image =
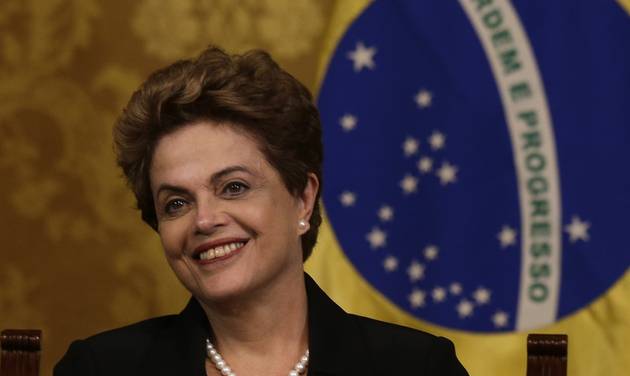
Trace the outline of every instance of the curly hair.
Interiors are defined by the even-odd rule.
[[[114,148],[117,160],[136,199],[143,221],[158,232],[158,222],[151,190],[149,175],[154,150],[161,137],[183,126],[205,120],[223,123],[240,128],[255,139],[268,162],[278,171],[287,190],[296,197],[305,189],[309,173],[313,173],[322,182],[321,168],[323,156],[320,119],[311,94],[306,87],[285,71],[265,51],[255,50],[239,55],[229,55],[219,48],[211,46],[194,59],[179,61],[152,74],[133,95],[114,126]],[[304,261],[309,257],[316,242],[319,226],[322,222],[319,199],[321,188],[317,194],[310,222],[310,229],[302,235],[301,241]]]

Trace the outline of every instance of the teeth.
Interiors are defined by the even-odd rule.
[[[240,248],[244,245],[244,242],[235,242],[233,243],[227,244],[210,249],[200,254],[199,256],[201,260],[209,260],[227,255]]]

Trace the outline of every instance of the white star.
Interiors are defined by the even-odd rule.
[[[418,140],[412,137],[407,137],[402,145],[403,150],[406,157],[408,157],[414,154],[416,154],[419,148],[419,144]]]
[[[436,172],[436,174],[439,178],[442,185],[446,185],[450,183],[454,183],[457,179],[457,174],[458,170],[457,166],[451,164],[445,161],[441,166]]]
[[[339,123],[343,130],[347,132],[349,132],[355,129],[357,125],[358,120],[356,116],[350,114],[346,114],[339,119]]]
[[[361,42],[357,42],[355,50],[351,51],[347,53],[347,57],[353,61],[353,68],[355,72],[359,72],[366,67],[372,70],[375,69],[374,56],[378,50],[374,47],[367,47]]]
[[[482,305],[487,304],[490,300],[491,292],[487,289],[483,287],[479,287],[474,291],[473,296],[475,300],[478,305]]]
[[[420,172],[425,174],[431,171],[433,167],[433,160],[429,157],[424,156],[420,158],[417,164],[417,167]]]
[[[506,312],[502,311],[498,311],[492,316],[492,320],[496,328],[502,328],[507,326],[509,320],[509,316]]]
[[[438,131],[435,131],[429,136],[428,141],[432,150],[439,150],[445,147],[446,136],[442,133]]]
[[[411,282],[415,282],[424,278],[424,275],[425,269],[424,265],[414,260],[410,265],[407,270],[407,274],[408,274]]]
[[[418,179],[414,177],[414,176],[410,174],[406,174],[399,184],[402,189],[404,194],[408,194],[413,193],[417,191]]]
[[[447,293],[445,289],[441,287],[435,287],[432,292],[432,297],[434,301],[439,303],[440,302],[444,301],[446,299],[446,295]]]
[[[497,235],[497,237],[499,240],[502,248],[506,248],[506,247],[515,245],[516,243],[516,238],[517,234],[515,230],[512,228],[506,225],[504,225],[501,230]]]
[[[470,316],[473,314],[474,306],[471,302],[465,299],[463,299],[457,304],[456,309],[460,318],[465,318]]]
[[[378,212],[378,216],[380,220],[384,222],[388,222],[392,220],[394,216],[394,213],[393,208],[387,205],[382,205]]]
[[[384,268],[387,272],[391,272],[395,271],[398,267],[398,261],[396,257],[390,255],[385,258],[383,262],[383,266]]]
[[[439,251],[438,247],[434,245],[428,245],[424,250],[424,255],[427,260],[431,261],[436,259],[438,255]]]
[[[376,249],[384,247],[386,244],[386,240],[387,234],[383,231],[377,227],[373,227],[371,231],[366,235],[366,240],[369,242],[372,249]]]
[[[339,197],[340,203],[341,201],[342,206],[347,207],[353,206],[355,204],[356,200],[356,195],[352,192],[348,191],[344,191]]]
[[[590,223],[586,221],[582,221],[578,216],[573,216],[571,223],[565,226],[565,230],[569,235],[570,239],[569,239],[572,244],[579,240],[585,241],[585,242],[589,240],[589,236],[588,231],[590,227]]]
[[[413,308],[423,307],[425,304],[426,293],[424,291],[417,289],[414,288],[411,293],[408,297],[410,304]]]
[[[452,295],[457,295],[461,294],[462,290],[462,287],[460,283],[454,282],[450,285],[449,289]]]
[[[415,95],[414,99],[417,104],[419,108],[426,108],[430,106],[432,102],[432,93],[426,89],[422,89]]]

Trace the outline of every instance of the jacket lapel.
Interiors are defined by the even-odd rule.
[[[205,376],[205,341],[209,336],[210,331],[207,318],[203,310],[195,298],[191,298],[183,311],[174,318],[173,324],[164,328],[161,332],[157,334],[154,342],[148,352],[140,374],[155,375],[166,375]]]

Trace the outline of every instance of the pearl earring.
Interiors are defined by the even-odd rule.
[[[306,221],[302,219],[298,221],[298,226],[300,230],[302,230],[306,229],[307,225]]]

